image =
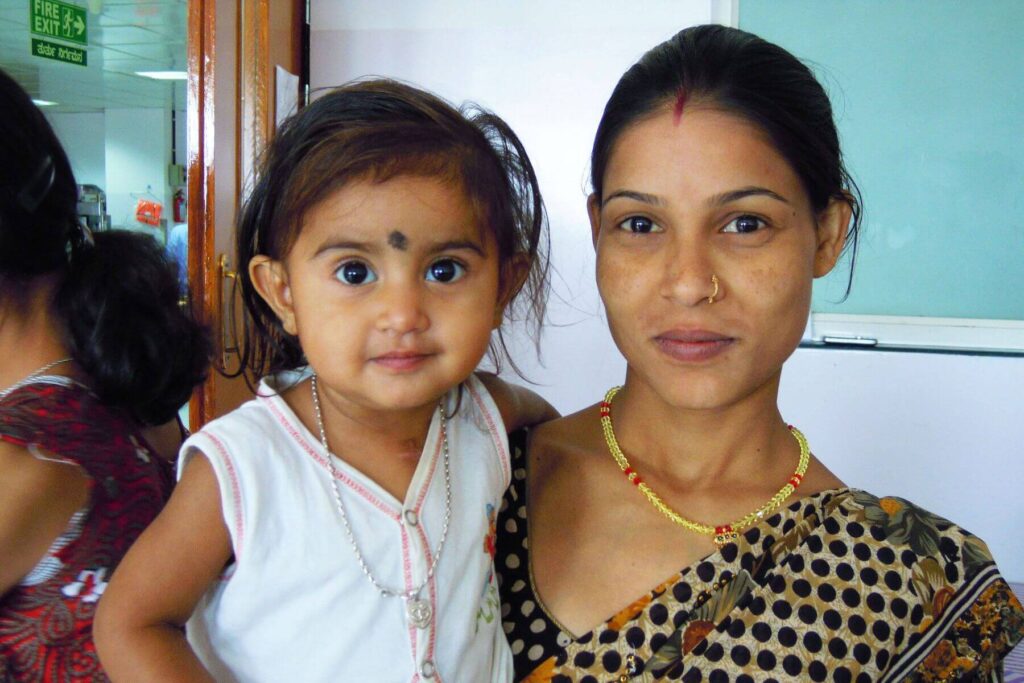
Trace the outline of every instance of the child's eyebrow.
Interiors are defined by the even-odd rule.
[[[381,253],[383,246],[374,241],[343,240],[339,241],[328,240],[321,244],[314,252],[313,257],[315,258],[328,251],[335,250],[348,250],[374,254]],[[478,254],[481,258],[486,258],[486,252],[481,244],[471,239],[464,239],[460,240],[450,240],[429,244],[427,248],[428,253],[433,254],[448,251],[468,250]]]
[[[469,239],[463,240],[452,240],[436,243],[429,246],[429,253],[437,253],[446,251],[465,250],[473,251],[481,257],[486,259],[486,253],[481,244]]]
[[[347,250],[356,251],[373,254],[381,251],[380,246],[370,241],[344,240],[326,240],[317,247],[313,254],[313,259],[326,252],[334,250]]]

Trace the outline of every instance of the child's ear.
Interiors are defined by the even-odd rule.
[[[521,289],[529,275],[531,260],[527,254],[519,253],[514,255],[502,269],[499,295],[494,311],[493,326],[494,330],[501,325],[505,309],[510,302]]]
[[[285,331],[293,336],[297,334],[294,309],[287,272],[282,263],[264,255],[257,255],[252,258],[248,265],[250,278],[257,292],[271,308],[280,321]]]
[[[592,234],[592,242],[596,250],[597,242],[600,230],[600,203],[599,199],[595,193],[591,193],[588,197],[587,202],[587,210],[590,222]]]
[[[850,199],[843,197],[837,197],[832,199],[823,211],[819,214],[817,222],[817,247],[815,255],[814,272],[814,277],[821,277],[829,273],[836,265],[846,241],[847,234],[852,212],[852,205]]]

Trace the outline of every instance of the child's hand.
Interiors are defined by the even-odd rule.
[[[489,372],[477,372],[476,374],[488,390],[497,406],[508,432],[512,432],[520,428],[548,421],[560,417],[560,413],[542,397],[525,387],[508,383]]]

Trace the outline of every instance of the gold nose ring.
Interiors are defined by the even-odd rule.
[[[709,304],[713,304],[719,292],[719,281],[716,274],[712,274],[711,281],[714,286],[714,290],[707,300]]]

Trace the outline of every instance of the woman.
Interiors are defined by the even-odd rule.
[[[184,435],[176,412],[207,372],[210,345],[203,329],[179,308],[175,269],[150,237],[118,230],[92,235],[76,220],[77,188],[68,160],[49,124],[17,83],[0,71],[0,291],[0,681],[105,681],[92,641],[92,616],[109,576],[131,543],[160,510],[170,493],[173,459]]]
[[[624,386],[590,408],[537,428],[514,444],[516,473],[499,522],[498,557],[505,621],[520,680],[899,680],[997,676],[1001,659],[1021,636],[1024,615],[980,539],[900,498],[879,498],[847,486],[814,457],[800,431],[785,424],[776,405],[782,365],[799,344],[809,310],[812,280],[831,271],[846,244],[854,245],[860,217],[856,191],[844,168],[829,101],[810,71],[789,53],[750,34],[717,25],[689,28],[647,53],[618,83],[605,109],[594,144],[589,212],[597,256],[597,280],[614,339],[628,363]]]

